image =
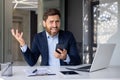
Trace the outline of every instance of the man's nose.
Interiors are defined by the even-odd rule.
[[[53,24],[53,27],[56,27],[57,25],[57,23],[55,21]]]

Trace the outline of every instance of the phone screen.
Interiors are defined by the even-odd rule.
[[[59,71],[65,75],[69,75],[78,74],[80,74],[74,71]]]

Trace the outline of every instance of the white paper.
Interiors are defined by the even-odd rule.
[[[36,72],[32,72],[36,69],[26,69],[25,72],[27,76],[43,76],[44,75],[55,74],[53,73],[49,70],[46,68],[39,68],[39,70],[38,68]]]

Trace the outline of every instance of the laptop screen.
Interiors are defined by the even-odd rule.
[[[108,67],[111,60],[112,55],[115,47],[115,44],[98,44],[97,50],[94,57],[91,67],[90,71],[93,71],[97,70]]]

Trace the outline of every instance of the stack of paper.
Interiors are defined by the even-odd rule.
[[[49,70],[46,68],[41,68],[37,69],[29,69],[25,70],[26,75],[29,76],[37,76],[50,75],[55,75],[55,73],[53,73]]]

